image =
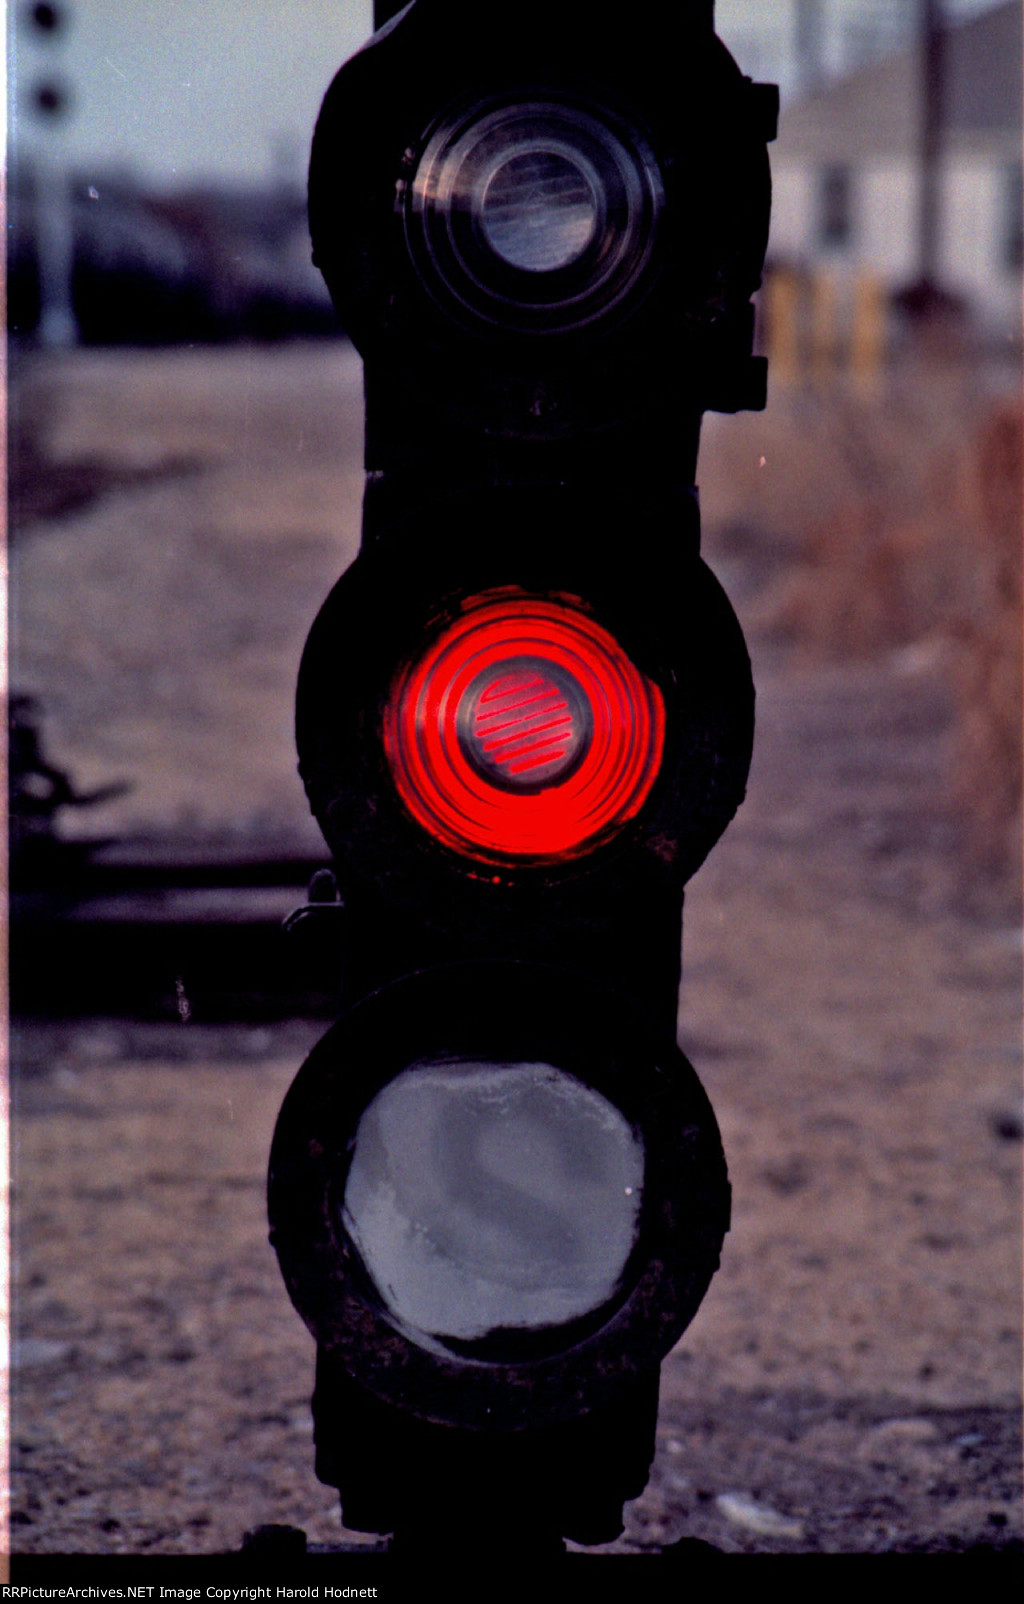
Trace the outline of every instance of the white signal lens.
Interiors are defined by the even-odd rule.
[[[589,176],[577,152],[541,146],[521,149],[497,166],[486,184],[480,209],[484,236],[497,255],[514,267],[537,274],[564,268],[581,256],[594,237],[599,217],[595,175]]]
[[[466,326],[541,334],[562,333],[606,320],[646,286],[664,199],[660,166],[642,133],[623,115],[606,106],[568,96],[538,98],[527,95],[468,104],[450,111],[427,136],[404,202],[406,241],[422,281],[438,304]]]
[[[642,1142],[615,1105],[571,1075],[547,1064],[431,1061],[405,1069],[372,1100],[360,1119],[344,1195],[343,1222],[386,1306],[418,1344],[429,1348],[448,1339],[475,1341],[500,1331],[546,1329],[590,1314],[614,1295],[637,1237],[644,1168]]]

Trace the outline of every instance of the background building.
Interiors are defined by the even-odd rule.
[[[924,264],[921,257],[923,78],[920,57],[912,46],[829,82],[784,107],[773,157],[774,193],[772,248],[774,262],[810,269],[828,269],[840,277],[871,271],[886,291],[900,292],[925,275],[961,300],[973,321],[986,333],[1014,337],[1019,329],[1022,256],[1021,80],[1022,24],[1021,7],[1010,0],[945,30],[934,171],[936,202],[934,262]]]
[[[910,46],[921,17],[920,0],[817,0],[715,0],[716,27],[749,75],[780,84],[784,101],[803,94],[828,79],[848,74],[869,62]],[[952,23],[984,11],[998,0],[942,0],[943,16]]]

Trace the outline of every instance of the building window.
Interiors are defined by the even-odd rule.
[[[1005,269],[1016,274],[1024,268],[1024,163],[1012,163],[1005,169],[1003,177],[1001,203],[1001,262]]]
[[[853,230],[853,175],[851,169],[844,165],[834,165],[823,168],[820,175],[819,212],[819,243],[825,247],[835,249],[847,248],[852,242]]]

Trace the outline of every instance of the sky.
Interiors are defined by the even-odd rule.
[[[303,175],[309,139],[322,96],[335,71],[371,32],[371,0],[65,0],[71,18],[58,36],[40,34],[19,20],[24,0],[8,0],[9,106],[16,147],[40,141],[70,147],[77,165],[128,166],[168,188],[209,178],[261,182],[287,161]],[[63,127],[50,129],[31,111],[32,87],[44,77],[64,79],[74,101]]]
[[[259,184],[284,173],[303,181],[309,140],[322,95],[335,71],[371,32],[371,0],[57,0],[70,18],[60,33],[44,35],[24,23],[32,0],[8,0],[9,107],[16,150],[41,142],[89,178],[89,170],[130,169],[156,186],[170,189],[209,180]],[[784,45],[794,0],[717,0],[717,27],[746,72],[786,77],[787,63]],[[891,33],[893,14],[912,15],[914,0],[823,0],[832,23],[828,54],[834,65],[865,23]],[[32,91],[39,82],[59,79],[69,87],[73,109],[59,124],[47,123],[32,111]],[[983,9],[994,0],[945,0],[952,15]]]

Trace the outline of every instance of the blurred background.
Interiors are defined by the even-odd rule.
[[[304,185],[309,133],[324,88],[337,66],[370,31],[370,5],[359,0],[284,0],[276,7],[142,3],[127,14],[102,0],[17,1],[7,8],[11,124],[9,298],[12,331],[46,345],[152,343],[325,333],[333,328],[319,280],[310,267],[304,229]],[[1022,235],[1018,27],[1013,5],[992,0],[776,0],[718,0],[717,29],[748,74],[780,84],[786,112],[776,158],[773,266],[813,276],[829,271],[850,294],[896,296],[927,280],[957,300],[988,341],[1012,345],[1017,334]],[[852,320],[854,307],[819,309],[822,341]],[[870,313],[862,306],[856,334],[870,342]]]
[[[339,1535],[332,1497],[311,1475],[311,1350],[264,1243],[263,1169],[279,1098],[330,1009],[330,973],[285,953],[278,927],[325,853],[295,772],[291,705],[302,642],[322,599],[359,546],[362,373],[309,259],[304,187],[310,133],[326,83],[370,31],[370,6],[352,1],[10,0],[8,23],[9,518],[15,1168],[14,1551],[172,1552],[234,1547],[247,1524],[290,1519],[324,1542]],[[771,361],[767,412],[706,419],[700,461],[705,554],[733,598],[754,655],[760,726],[748,802],[688,894],[681,1034],[721,1117],[737,1201],[733,1232],[706,1307],[666,1368],[659,1460],[624,1540],[636,1548],[696,1533],[726,1549],[942,1549],[1020,1544],[1019,1289],[1021,710],[1021,7],[1007,0],[716,0],[716,26],[746,73],[781,84],[772,240],[759,310],[759,343]]]
[[[952,683],[959,744],[951,786],[973,793],[979,854],[1013,867],[1020,793],[1012,776],[1018,713],[1014,671],[994,659],[1001,638],[1015,651],[1014,400],[1019,383],[1022,204],[1019,7],[990,0],[932,0],[893,6],[877,0],[718,0],[716,25],[747,73],[780,83],[784,110],[774,160],[773,239],[761,303],[761,344],[771,357],[772,405],[767,420],[709,421],[702,475],[710,491],[721,449],[728,463],[722,494],[705,495],[710,540],[755,528],[759,564],[783,541],[788,561],[765,599],[773,628],[824,654],[931,643]],[[343,369],[335,318],[309,255],[303,190],[310,132],[325,84],[370,28],[370,6],[349,0],[284,0],[276,7],[141,3],[128,14],[102,0],[8,7],[10,149],[8,283],[12,393],[11,512],[13,533],[129,474],[150,476],[244,447],[259,385],[244,378],[254,364],[302,390],[300,340],[324,383]],[[54,684],[36,654],[56,650],[28,616],[40,600],[27,577],[15,592],[15,689],[37,699],[96,785],[129,780],[141,806],[146,777],[116,774],[120,744],[105,763],[68,697],[86,695],[80,663],[53,664],[75,688]],[[168,397],[168,375],[186,376],[186,352],[196,352],[187,383],[225,388],[213,424]],[[766,454],[747,444],[766,425],[773,441],[771,483],[741,466]],[[346,501],[331,538],[352,541],[358,514]],[[62,818],[71,831],[108,820],[66,809]],[[311,408],[313,432],[329,430],[330,404]],[[124,792],[111,816],[119,831],[132,807]],[[290,392],[282,399],[286,429],[295,421]],[[208,812],[199,790],[180,805]],[[269,450],[292,450],[273,428]],[[346,395],[352,426],[358,428],[358,402]],[[325,572],[310,577],[310,606]]]

